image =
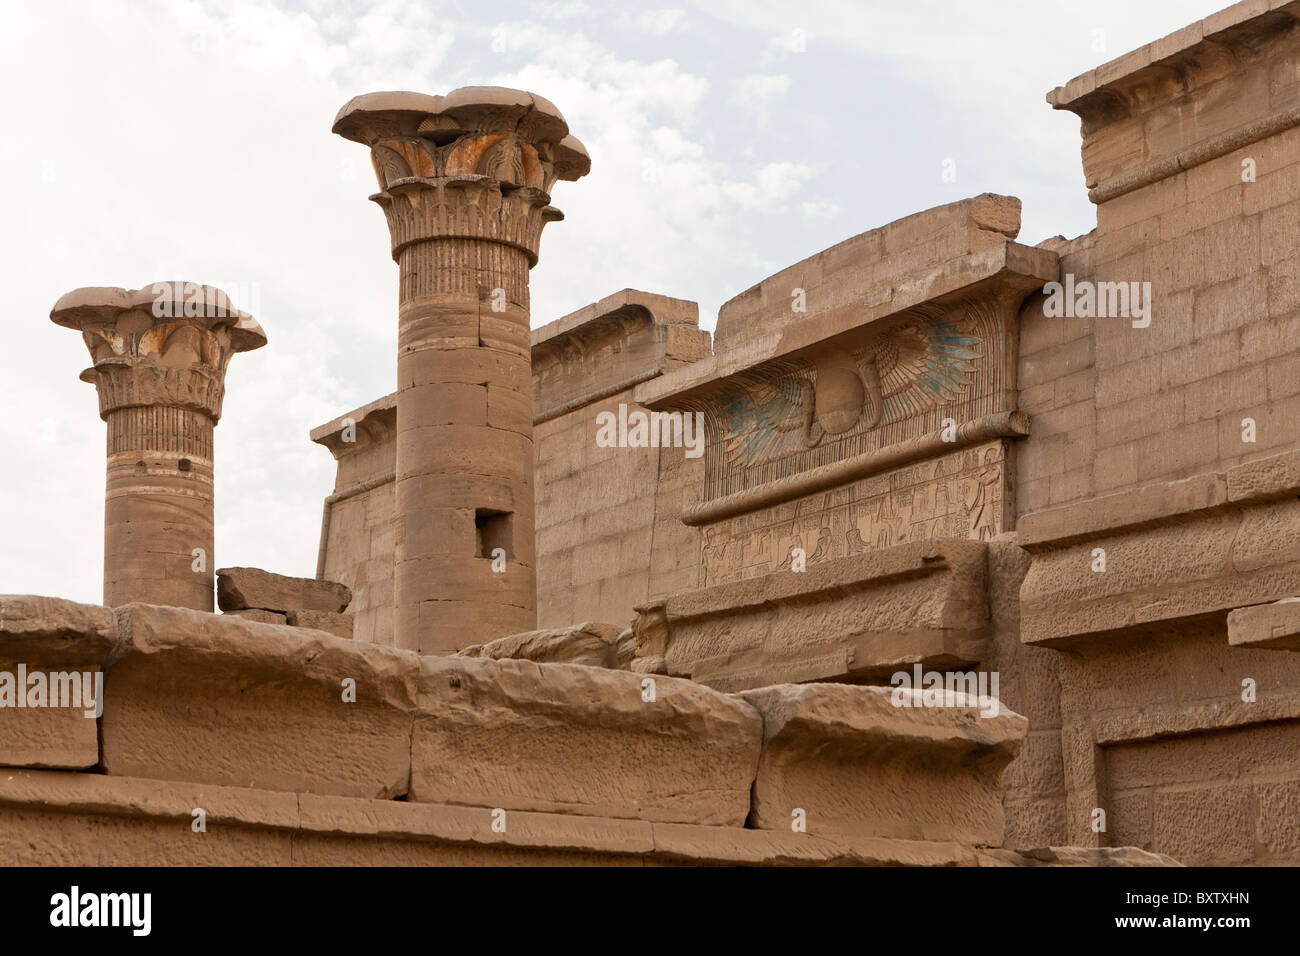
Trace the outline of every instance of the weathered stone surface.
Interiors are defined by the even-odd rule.
[[[0,658],[28,661],[38,659],[47,665],[99,665],[116,644],[116,627],[114,610],[96,605],[87,605],[57,598],[27,595],[0,595]]]
[[[977,541],[945,540],[906,544],[810,566],[804,573],[782,572],[675,595],[639,608],[635,627],[638,659],[664,658],[669,675],[685,676],[722,690],[739,690],[781,682],[799,682],[857,676],[884,676],[911,664],[951,669],[976,663],[986,652],[988,613],[986,590],[986,544]]]
[[[293,627],[309,628],[326,632],[345,639],[353,639],[354,617],[349,614],[307,610],[294,610],[287,613],[287,623]]]
[[[978,702],[959,697],[952,707],[894,706],[895,694],[919,704],[922,692],[869,686],[810,684],[782,685],[743,692],[739,696],[757,708],[763,717],[764,744],[756,780],[750,825],[761,829],[790,830],[797,810],[804,812],[808,834],[886,837],[994,846],[1002,843],[1004,822],[999,781],[1003,770],[1018,752],[1029,722],[1006,709],[994,716],[981,716]]]
[[[225,614],[260,623],[284,625],[288,623],[288,613],[254,609],[243,609],[224,612]]]
[[[742,826],[749,809],[749,792],[758,758],[762,722],[750,705],[691,682],[662,677],[650,679],[626,672],[562,664],[427,657],[421,658],[420,710],[412,743],[411,800],[722,826]]]
[[[1288,598],[1277,602],[1240,608],[1231,611],[1228,616],[1228,641],[1231,646],[1245,646],[1265,649],[1300,650],[1300,598]]]
[[[96,691],[94,675],[117,642],[115,619],[112,609],[53,598],[21,595],[0,595],[0,728],[0,766],[82,770],[94,767],[99,761],[97,725],[93,711]],[[29,696],[36,674],[43,689],[44,707],[17,707],[20,694],[25,702],[43,699]],[[81,695],[89,690],[90,701]]]
[[[547,629],[512,635],[481,645],[475,645],[458,652],[459,656],[476,658],[529,660],[539,663],[562,663],[611,668],[619,668],[619,639],[621,631],[616,625],[590,622],[564,628]]]
[[[1022,641],[1047,645],[1071,645],[1101,634],[1170,623],[1212,614],[1220,617],[1238,606],[1276,601],[1300,593],[1300,502],[1294,495],[1278,498],[1270,495],[1186,511],[1176,505],[1188,481],[1169,484],[1170,507],[1146,513],[1135,523],[1103,523],[1098,531],[1076,530],[1065,539],[1035,540],[1026,545],[1034,558],[1021,590]],[[1149,490],[1139,498],[1159,497]],[[1091,507],[1073,511],[1091,513]]]
[[[988,193],[926,210],[861,234],[777,273],[721,305],[715,337],[716,352],[736,354],[749,347],[780,340],[790,325],[834,324],[849,303],[860,307],[903,292],[911,278],[943,267],[967,255],[1014,240],[1020,229],[1020,200]],[[792,288],[813,289],[805,314],[789,309]]]
[[[634,629],[628,628],[619,633],[616,643],[616,658],[617,666],[621,669],[630,669],[635,658],[636,644]]]
[[[109,663],[102,731],[104,768],[109,774],[268,789],[385,798],[403,795],[407,788],[411,723],[418,663],[414,654],[342,639],[321,632],[162,607],[132,605],[120,610],[121,642]]]
[[[20,770],[0,775],[0,855],[17,865],[343,865],[700,865],[908,865],[912,866],[1125,865],[1173,865],[1171,860],[1132,849],[973,850],[954,844],[871,838],[825,838],[807,834],[508,810],[503,831],[495,830],[490,809],[289,793],[133,778]],[[207,833],[192,831],[194,809],[206,812]]]
[[[1133,867],[1170,867],[1183,865],[1168,855],[1150,852],[1134,847],[1047,847],[1028,849],[991,849],[980,851],[978,855],[982,866],[1015,866],[1038,867],[1042,866]]]
[[[285,576],[254,568],[227,568],[216,571],[219,607],[224,611],[255,609],[282,612],[302,610],[338,613],[346,609],[351,599],[351,591],[346,585],[331,581]]]
[[[31,657],[18,660],[0,660],[0,748],[0,767],[20,767],[83,770],[95,767],[100,759],[94,706],[96,702],[94,675],[99,669],[84,665],[76,668],[45,664]],[[34,672],[41,674],[42,692],[48,705],[17,707],[17,694],[27,694],[29,686],[23,686]],[[59,697],[60,706],[56,706],[52,690],[56,687],[67,687],[75,696]],[[81,696],[87,690],[91,691],[89,702]]]

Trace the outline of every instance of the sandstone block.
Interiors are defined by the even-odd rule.
[[[1239,608],[1230,612],[1228,616],[1228,643],[1233,646],[1244,646],[1265,649],[1300,650],[1300,599],[1288,598],[1276,602]]]
[[[749,794],[759,754],[761,719],[749,704],[687,681],[657,676],[650,685],[640,674],[598,668],[508,660],[479,660],[456,657],[422,657],[419,707],[412,747],[411,800],[718,826],[742,826],[749,810]]]
[[[28,660],[14,661],[0,660],[0,731],[0,767],[17,767],[83,770],[95,767],[100,760],[94,705],[99,701],[95,681],[103,686],[96,667],[59,667]],[[31,707],[32,679],[39,674],[41,706]],[[53,689],[66,686],[75,693],[75,698],[58,693]],[[25,707],[17,707],[17,696],[9,697],[11,689],[14,695],[24,694]],[[88,690],[90,697],[82,696]]]
[[[29,661],[38,658],[46,664],[98,665],[116,645],[116,627],[114,610],[97,605],[86,605],[56,598],[27,595],[0,595],[0,658]]]
[[[95,684],[101,663],[116,644],[115,614],[111,609],[48,597],[0,595],[0,695],[12,695],[0,709],[0,766],[85,770],[99,763],[99,748],[94,707],[102,702]],[[25,703],[41,701],[42,707],[16,707],[20,693]],[[37,686],[44,688],[40,696],[32,697]]]
[[[380,798],[405,794],[409,770],[410,729],[418,665],[415,655],[390,648],[344,640],[321,632],[165,607],[130,605],[120,610],[121,642],[110,661],[102,729],[103,765],[108,774],[231,786]]]
[[[916,702],[920,691],[838,684],[775,685],[737,695],[758,709],[763,718],[764,744],[757,774],[750,825],[761,829],[790,830],[796,809],[806,813],[807,832],[814,835],[871,836],[998,846],[1003,841],[1004,819],[999,781],[1004,769],[1018,752],[1029,722],[1002,707],[996,716],[981,716],[979,705],[960,696],[953,707],[895,706],[892,699],[897,692]]]
[[[637,658],[664,658],[669,675],[684,676],[726,692],[774,684],[836,679],[846,676],[881,677],[920,662],[926,668],[952,669],[978,662],[987,652],[988,607],[986,589],[987,545],[978,541],[946,540],[909,543],[816,564],[799,574],[785,571],[676,594],[637,608],[636,632]]]
[[[341,638],[350,639],[354,638],[354,616],[349,614],[304,610],[295,610],[287,613],[287,622],[290,626],[320,630]]]
[[[283,625],[288,623],[288,617],[286,613],[256,609],[244,609],[224,612],[229,615],[261,623],[276,624]]]
[[[485,644],[472,646],[457,652],[463,657],[528,660],[540,663],[564,663],[609,668],[619,668],[619,638],[621,631],[616,625],[588,622],[570,627],[545,629],[508,636]]]
[[[346,609],[351,599],[351,590],[346,586],[337,582],[284,576],[254,568],[227,568],[217,570],[218,604],[223,611],[254,609],[284,612],[292,610],[309,610],[337,613]]]

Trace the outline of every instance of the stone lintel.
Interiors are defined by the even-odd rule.
[[[751,825],[759,829],[789,829],[796,808],[804,813],[808,832],[815,835],[866,836],[957,842],[968,845],[1001,846],[1005,824],[1000,787],[1002,772],[1017,754],[1029,724],[1025,718],[1001,707],[981,709],[978,699],[956,694],[947,706],[923,706],[920,690],[823,684],[769,686],[737,695],[758,709],[764,722],[764,747],[755,784]]]
[[[987,656],[986,543],[954,539],[910,543],[811,565],[803,572],[783,571],[678,594],[636,608],[637,671],[663,670],[730,692],[776,683],[847,680],[887,680],[891,673],[917,665],[945,670],[969,668]]]
[[[654,409],[682,407],[687,403],[701,401],[728,387],[727,380],[770,362],[794,360],[810,354],[841,336],[845,345],[854,337],[869,335],[873,326],[920,306],[954,307],[973,299],[1007,300],[1016,308],[1026,295],[1059,277],[1058,256],[1050,250],[1003,240],[892,285],[876,299],[856,300],[796,322],[770,334],[754,337],[726,351],[719,346],[714,355],[639,385],[633,394],[638,403]]]

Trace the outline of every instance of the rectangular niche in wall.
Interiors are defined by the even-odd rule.
[[[491,559],[497,549],[503,550],[507,559],[513,558],[513,542],[512,513],[478,508],[475,513],[476,557]]]

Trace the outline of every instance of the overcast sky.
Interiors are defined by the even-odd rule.
[[[271,341],[265,349],[233,358],[217,442],[217,566],[250,565],[302,576],[314,575],[322,499],[333,489],[333,458],[308,440],[309,429],[394,389],[397,277],[366,151],[329,133],[335,111],[354,94],[391,88],[441,93],[462,85],[503,85],[536,91],[557,104],[594,159],[590,176],[554,190],[568,221],[548,226],[532,281],[533,325],[540,325],[627,286],[700,302],[702,326],[713,329],[719,304],[785,266],[863,231],[930,207],[990,190],[1023,200],[1022,242],[1087,233],[1096,224],[1080,170],[1078,119],[1047,107],[1043,94],[1075,75],[1225,7],[1223,0],[887,0],[720,0],[663,7],[570,0],[507,3],[310,0],[295,3],[137,0],[0,2],[0,99],[4,120],[0,165],[5,227],[0,232],[0,279],[7,305],[0,355],[0,592],[48,594],[97,603],[101,598],[105,435],[93,387],[77,380],[90,359],[79,336],[48,321],[57,297],[79,286],[142,287],[156,280],[185,279],[219,285],[261,322]]]

